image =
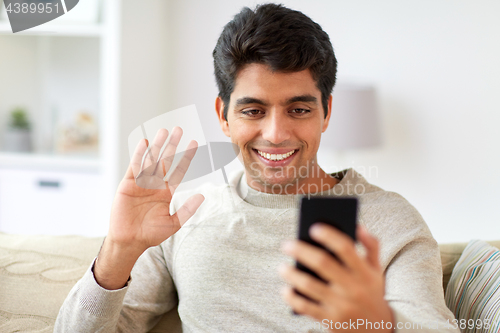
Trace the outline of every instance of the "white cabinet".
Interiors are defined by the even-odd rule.
[[[119,100],[120,26],[120,0],[106,0],[101,3],[100,22],[89,24],[53,21],[23,32],[12,34],[8,22],[0,22],[0,114],[0,232],[40,234],[65,234],[102,235],[106,233],[112,199],[118,183],[119,120],[118,111]],[[88,151],[65,153],[55,148],[61,124],[71,121],[80,110],[92,115],[98,125],[98,148]],[[25,107],[28,111],[32,125],[32,133],[34,150],[30,153],[8,153],[1,151],[2,138],[10,111],[17,106]]]
[[[0,174],[0,224],[2,232],[25,234],[49,234],[54,235],[77,234],[92,236],[102,235],[107,232],[109,216],[109,208],[105,204],[102,175],[98,173],[40,171],[12,169],[1,169]]]

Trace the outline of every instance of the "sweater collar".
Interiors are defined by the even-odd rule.
[[[299,208],[300,199],[306,195],[295,194],[285,195],[264,193],[251,188],[247,183],[245,173],[242,173],[238,180],[236,186],[239,196],[246,202],[254,206],[265,208],[283,209],[292,208]],[[311,194],[311,196],[341,196],[352,195],[352,194],[343,190],[349,187],[345,185],[353,184],[357,179],[364,178],[358,173],[351,168],[330,174],[341,181],[334,186],[334,187],[324,191]]]

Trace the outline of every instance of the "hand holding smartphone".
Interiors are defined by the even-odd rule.
[[[358,202],[357,198],[349,197],[314,197],[310,198],[304,197],[301,202],[298,239],[323,249],[330,253],[333,257],[337,258],[334,254],[323,246],[312,239],[309,234],[309,228],[315,223],[320,222],[328,224],[336,228],[346,234],[355,241]],[[296,267],[301,270],[310,274],[322,281],[327,282],[322,279],[313,271],[298,262],[297,261]],[[296,291],[300,296],[307,297]]]

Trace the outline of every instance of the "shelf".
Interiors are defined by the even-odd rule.
[[[20,153],[0,152],[0,168],[19,169],[33,169],[51,171],[90,172],[95,173],[100,171],[101,164],[98,157],[94,155],[84,156],[86,155],[56,155],[46,154],[24,153]]]
[[[13,33],[9,22],[5,21],[0,21],[0,35],[33,36],[43,35],[48,36],[70,36],[93,37],[98,37],[103,35],[103,27],[99,24],[60,24],[49,22],[18,33]]]
[[[7,124],[8,114],[16,105],[28,109],[33,130],[32,134],[33,152],[28,153],[0,152],[0,229],[24,232],[34,232],[76,234],[105,234],[113,198],[119,182],[120,141],[119,92],[120,65],[121,0],[86,0],[79,2],[77,8],[54,20],[18,33],[13,33],[4,10],[0,15],[0,105],[0,142],[4,143],[2,132]],[[91,151],[68,153],[55,153],[54,147],[58,141],[61,128],[74,126],[75,115],[80,112],[86,112],[92,115],[99,127],[99,148]],[[4,8],[0,0],[0,10]]]

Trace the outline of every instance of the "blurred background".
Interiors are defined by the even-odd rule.
[[[217,95],[211,54],[223,26],[244,6],[253,7],[261,1],[224,0],[122,0],[83,0],[65,16],[22,33],[11,34],[4,12],[0,24],[0,210],[0,232],[101,235],[106,233],[112,197],[129,161],[127,139],[130,132],[142,123],[165,112],[191,104],[196,104],[207,142],[229,140],[220,132],[214,110],[214,102]],[[500,20],[500,3],[494,0],[474,2],[463,0],[377,0],[321,0],[299,1],[287,0],[280,3],[307,14],[329,34],[339,63],[338,84],[358,84],[373,87],[380,131],[379,144],[369,148],[343,148],[321,147],[318,157],[321,165],[329,172],[353,166],[371,182],[387,190],[398,192],[419,210],[438,242],[467,241],[471,239],[499,239],[500,212],[495,208],[500,202],[500,130]],[[224,182],[220,171],[197,181]],[[241,168],[236,160],[225,168],[229,172]]]

